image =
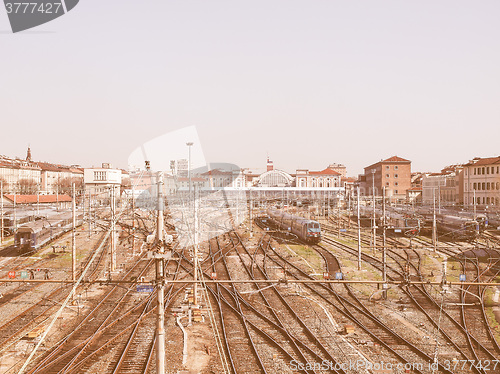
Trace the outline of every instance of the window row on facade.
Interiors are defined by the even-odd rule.
[[[310,187],[339,187],[339,180],[335,179],[330,180],[330,178],[316,180],[315,178],[312,178],[310,183]],[[299,179],[299,187],[308,187],[308,183],[307,183],[306,179]]]
[[[472,189],[475,190],[500,190],[500,182],[483,182],[481,183],[473,183],[472,185]]]
[[[493,205],[499,205],[500,201],[500,199],[497,197],[476,197],[476,204],[481,205],[481,204],[486,205],[490,204]]]
[[[495,174],[500,174],[500,167],[498,166],[490,166],[492,167],[486,166],[488,167],[477,167],[473,168],[474,170],[474,175],[478,175]]]

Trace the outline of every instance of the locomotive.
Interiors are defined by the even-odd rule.
[[[321,239],[321,229],[320,224],[316,221],[308,219],[295,215],[290,214],[277,210],[267,210],[268,215],[281,230],[289,231],[294,234],[300,239],[308,243],[318,243]]]
[[[72,213],[69,212],[62,213],[53,215],[48,218],[40,219],[20,226],[15,233],[14,240],[14,245],[19,253],[35,251],[39,249],[46,244],[64,233],[72,229]],[[82,215],[80,214],[76,220],[76,225],[78,226],[82,224]]]

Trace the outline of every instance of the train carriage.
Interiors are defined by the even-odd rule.
[[[58,213],[43,219],[40,219],[26,224],[19,227],[15,233],[14,244],[19,253],[35,251],[64,233],[72,229],[72,212],[66,212],[64,213]],[[76,222],[77,226],[82,225],[82,218],[81,214],[77,217]]]
[[[295,215],[293,215],[276,210],[268,210],[267,213],[269,216],[278,226],[281,230],[289,231],[294,234],[300,239],[310,243],[318,243],[321,239],[321,228],[319,222]]]

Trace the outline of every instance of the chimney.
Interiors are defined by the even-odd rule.
[[[273,163],[268,157],[267,159],[267,171],[272,171],[274,168]]]

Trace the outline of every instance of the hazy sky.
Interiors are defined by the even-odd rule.
[[[331,162],[345,163],[351,176],[380,159],[396,155],[412,160],[412,170],[435,171],[448,164],[468,161],[473,156],[500,156],[500,1],[418,0],[411,1],[259,0],[222,1],[210,0],[83,0],[68,14],[30,31],[11,34],[6,12],[0,7],[0,154],[24,157],[29,142],[35,159],[91,166],[106,162],[125,168],[129,154],[143,143],[171,131],[195,124],[208,162],[230,162],[245,167],[264,167],[268,153],[278,167],[292,172],[297,168],[321,169]]]

